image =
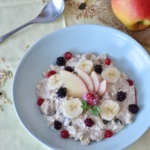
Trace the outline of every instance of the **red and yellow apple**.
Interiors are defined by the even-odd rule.
[[[150,26],[150,0],[111,0],[111,3],[112,9],[115,15],[129,30],[133,30],[135,31],[144,29]]]

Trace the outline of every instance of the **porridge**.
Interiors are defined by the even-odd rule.
[[[63,57],[58,57],[56,61],[56,65],[51,64],[49,69],[44,72],[42,77],[36,87],[36,93],[38,98],[37,103],[39,105],[41,113],[45,118],[47,122],[48,126],[50,126],[54,129],[59,131],[62,138],[73,138],[76,140],[80,140],[83,145],[88,145],[92,141],[99,141],[111,137],[116,133],[123,129],[127,124],[131,124],[134,120],[134,116],[138,111],[139,109],[137,105],[135,88],[133,81],[128,78],[126,74],[118,70],[112,60],[105,54],[98,56],[92,53],[78,54],[74,55],[70,52],[66,52]]]

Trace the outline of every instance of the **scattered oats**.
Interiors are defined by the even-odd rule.
[[[43,3],[46,1],[42,0],[40,1]]]
[[[0,58],[0,62],[4,62],[5,61],[4,58]]]
[[[4,104],[8,104],[9,102],[6,98],[3,102]]]
[[[25,49],[26,48],[27,50],[30,46],[31,45],[26,45]]]
[[[5,66],[7,68],[11,68],[9,66]]]
[[[8,100],[4,100],[5,105],[6,104],[8,104],[12,105],[12,102]]]
[[[92,18],[97,15],[99,14],[99,9],[101,5],[100,0],[86,1],[87,3],[85,8],[83,9],[79,9],[79,7],[81,4],[81,2],[76,2],[73,0],[66,0],[66,5],[68,5],[68,7],[66,8],[68,8],[67,12],[75,16],[76,19],[83,18]]]
[[[0,113],[3,111],[1,107],[0,109]]]

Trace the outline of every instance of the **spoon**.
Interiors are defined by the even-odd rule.
[[[58,18],[62,13],[64,9],[65,3],[64,5],[64,0],[50,0],[50,1],[42,10],[37,17],[23,25],[4,35],[0,37],[0,42],[1,42],[11,35],[23,28],[31,24],[38,23],[45,23],[50,22]]]

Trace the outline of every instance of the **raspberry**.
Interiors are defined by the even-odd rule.
[[[48,72],[45,77],[48,78],[53,75],[56,74],[56,71],[52,70]]]
[[[99,99],[98,95],[97,95],[93,92],[87,92],[84,96],[84,98],[87,102],[89,104],[93,106],[94,106],[99,104]]]
[[[64,69],[70,72],[73,72],[73,68],[69,66],[66,66]]]
[[[56,63],[58,66],[62,66],[65,65],[66,62],[65,61],[64,57],[58,57]]]
[[[84,121],[85,125],[89,127],[92,127],[94,124],[93,120],[89,119],[91,118],[86,118]]]
[[[106,130],[105,133],[105,138],[109,138],[112,137],[113,133],[111,130]]]
[[[68,60],[72,58],[72,53],[68,52],[67,51],[64,55],[65,59],[66,59]]]
[[[37,103],[40,107],[44,101],[44,99],[43,98],[39,98],[37,102]]]
[[[62,130],[61,133],[61,137],[66,139],[67,138],[69,137],[69,132],[66,130]]]
[[[106,58],[105,60],[105,64],[108,65],[112,64],[111,63],[111,59],[110,58]]]
[[[128,82],[131,87],[133,85],[133,81],[129,79],[127,79]]]
[[[59,96],[58,97],[62,98],[66,96],[66,93],[67,89],[62,87],[63,88],[61,88],[55,93]]]
[[[60,130],[62,127],[62,123],[58,121],[55,120],[54,123],[54,127],[56,130]]]
[[[100,74],[102,71],[102,69],[101,65],[96,65],[94,69],[96,73]]]
[[[135,114],[139,111],[139,107],[135,104],[130,104],[128,108],[128,109],[131,113]]]
[[[122,91],[118,92],[117,93],[116,99],[119,101],[124,101],[126,98],[126,93]]]

